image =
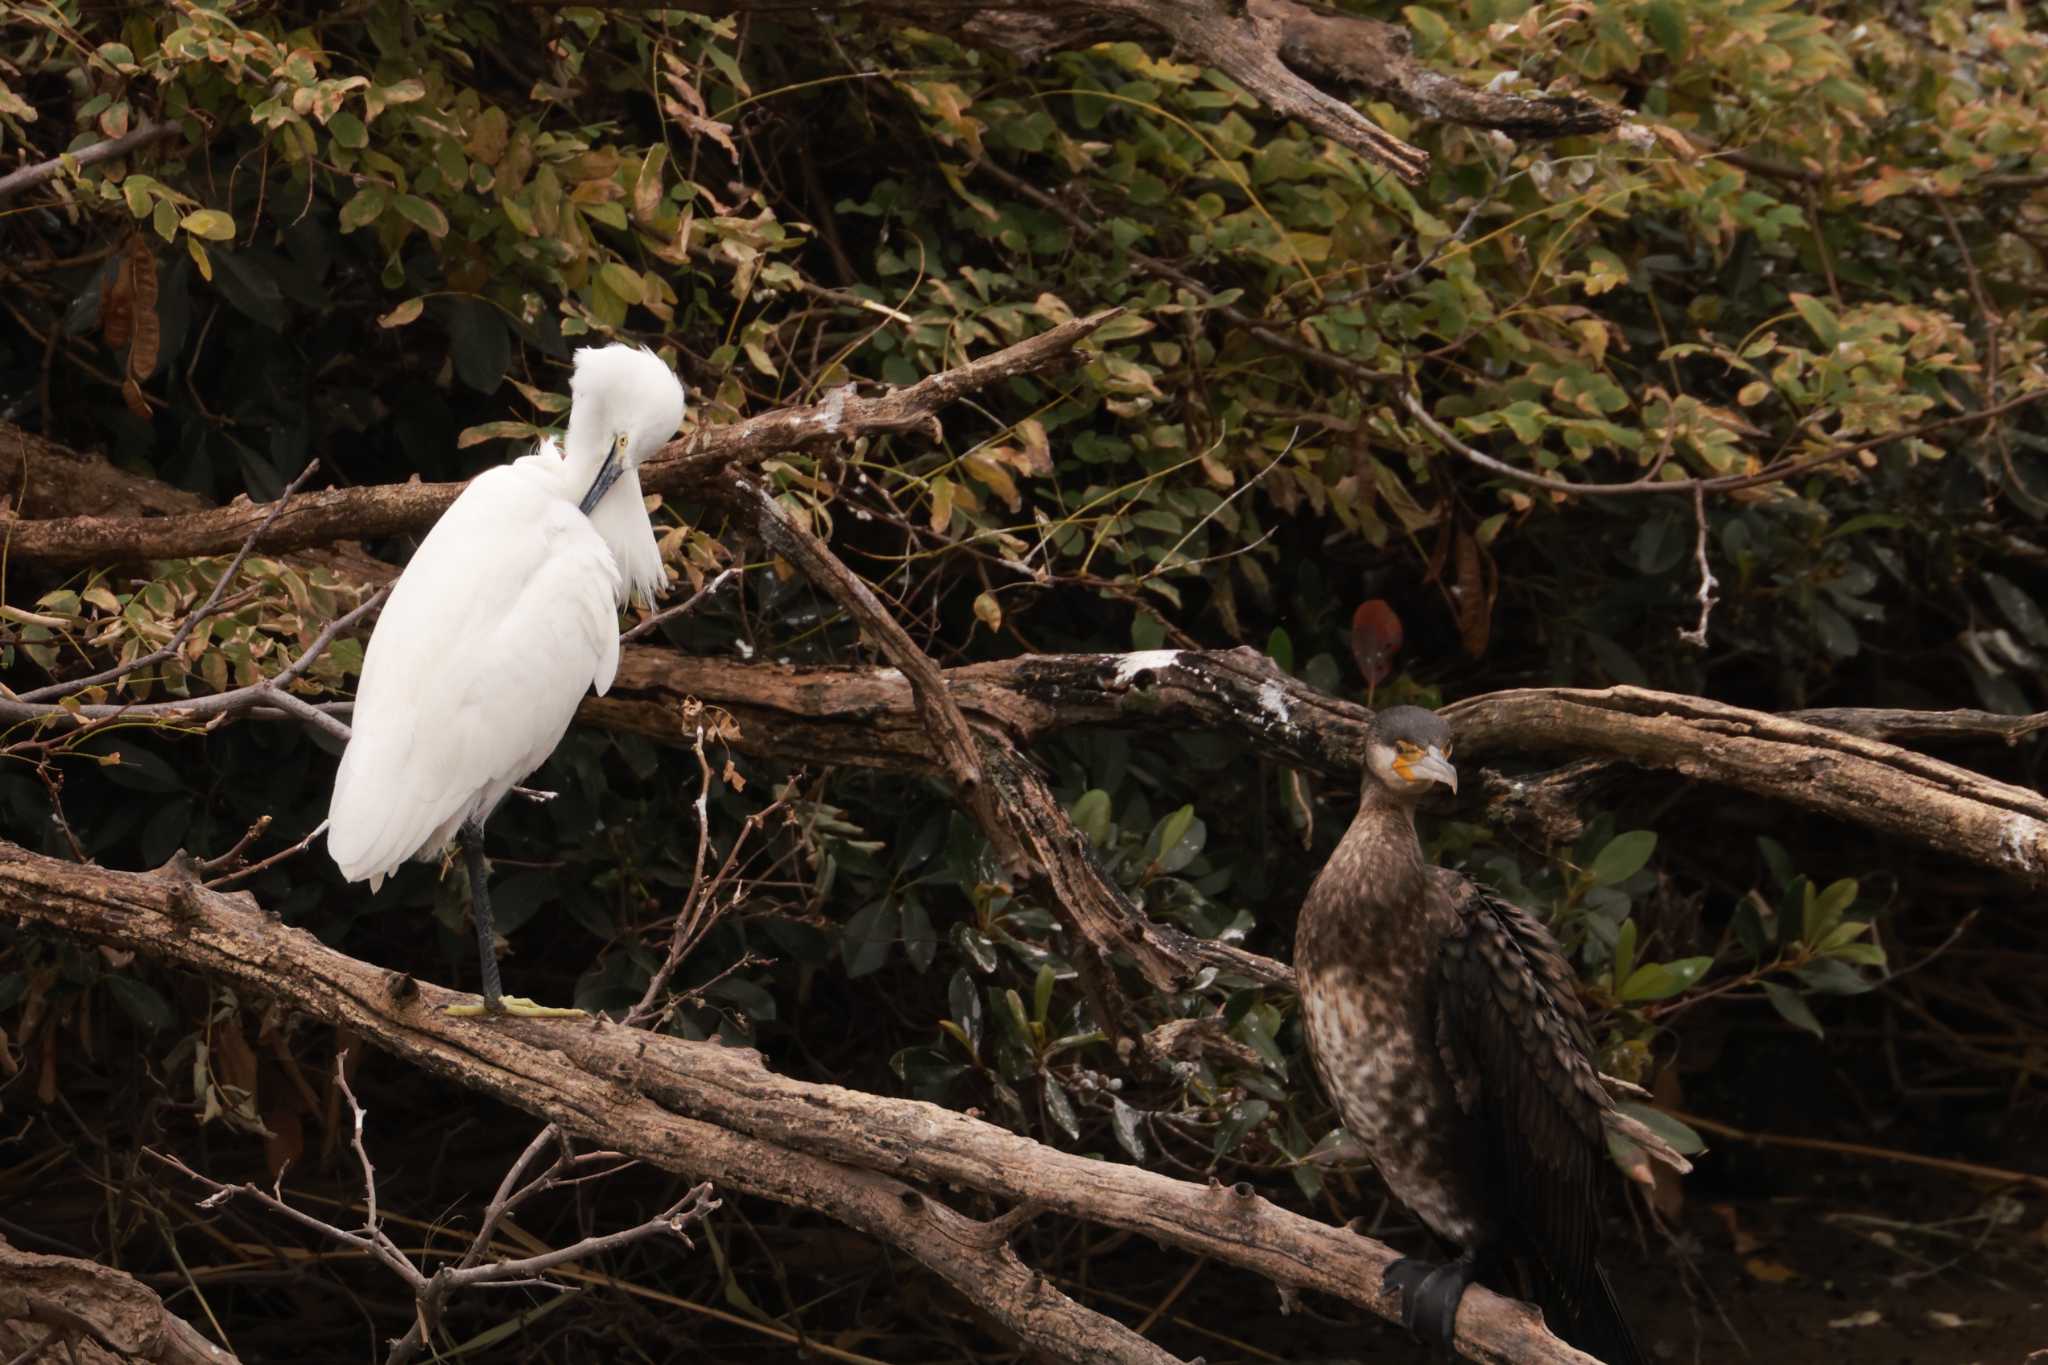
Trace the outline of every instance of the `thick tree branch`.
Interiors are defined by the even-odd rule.
[[[1630,687],[1601,690],[1527,689],[1489,694],[1446,707],[1464,754],[1555,749],[1603,755],[1718,783],[1802,807],[2004,872],[2030,887],[2048,886],[2048,801],[2038,793],[1863,736],[1697,698]]]
[[[983,1121],[932,1104],[888,1098],[776,1076],[750,1051],[621,1028],[600,1019],[588,1025],[452,1018],[440,1009],[465,997],[423,982],[412,987],[264,914],[249,897],[211,892],[171,878],[64,863],[0,842],[0,912],[81,940],[130,948],[278,1001],[359,1035],[403,1059],[588,1138],[691,1179],[811,1209],[904,1247],[1037,1347],[1066,1360],[1170,1361],[1131,1332],[1066,1300],[998,1244],[998,1238],[902,1181],[977,1192],[1011,1205],[1034,1200],[1050,1212],[1137,1232],[1173,1249],[1241,1265],[1286,1286],[1330,1293],[1398,1321],[1398,1306],[1380,1282],[1395,1253],[1374,1241],[1281,1209],[1256,1196],[1059,1151]],[[1588,1365],[1589,1358],[1547,1336],[1527,1308],[1475,1287],[1458,1314],[1458,1344],[1470,1360],[1528,1365]]]
[[[1488,694],[1447,707],[1464,754],[1570,750],[1702,778],[1911,840],[1927,848],[2001,871],[2028,885],[2048,885],[2048,801],[2039,794],[1848,730],[1878,726],[1892,733],[2016,738],[2040,728],[2035,718],[1984,718],[1982,713],[1819,713],[1841,728],[1640,688],[1602,690],[1535,689]],[[1161,651],[1150,654],[1029,656],[949,670],[946,684],[973,725],[1025,745],[1077,724],[1235,733],[1269,757],[1342,777],[1357,774],[1371,723],[1370,711],[1286,677],[1254,650]],[[729,709],[741,722],[740,748],[776,758],[931,771],[932,762],[901,680],[874,670],[800,670],[628,651],[611,697],[584,702],[586,719],[680,743],[680,704],[688,696]]]
[[[641,470],[646,490],[671,495],[700,495],[731,474],[793,451],[821,449],[862,436],[903,432],[932,426],[939,411],[972,391],[1068,362],[1076,347],[1123,310],[1111,309],[1067,322],[1001,350],[869,398],[841,388],[819,403],[781,409],[724,426],[700,428],[671,443]],[[269,507],[239,502],[224,508],[154,517],[81,516],[0,523],[0,549],[11,562],[60,566],[113,563],[231,552],[259,527]],[[424,531],[462,490],[462,483],[396,485],[320,490],[300,496],[256,542],[256,549],[274,553],[340,541]]]
[[[21,1251],[0,1240],[0,1359],[12,1361],[38,1342],[49,1341],[41,1360],[87,1359],[174,1365],[236,1365],[237,1357],[206,1339],[185,1320],[168,1311],[155,1293],[122,1271],[81,1259]],[[60,1349],[63,1341],[89,1342],[106,1355]]]

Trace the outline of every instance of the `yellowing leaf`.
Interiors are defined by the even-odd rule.
[[[973,611],[977,619],[989,628],[991,632],[999,631],[1002,625],[1003,614],[1000,606],[989,592],[984,591],[976,596],[973,602]]]
[[[404,301],[388,312],[378,318],[378,326],[388,329],[402,327],[418,319],[423,313],[423,300],[416,297]]]
[[[226,212],[215,209],[200,209],[184,216],[179,224],[187,233],[212,240],[229,240],[235,236],[235,226],[233,218]]]

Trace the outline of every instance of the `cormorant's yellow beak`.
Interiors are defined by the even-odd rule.
[[[1443,754],[1439,746],[1431,745],[1421,757],[1397,762],[1396,769],[1410,781],[1432,780],[1447,785],[1454,794],[1458,790],[1458,779],[1456,769]]]

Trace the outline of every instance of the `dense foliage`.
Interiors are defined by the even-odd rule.
[[[930,432],[772,464],[783,501],[831,538],[942,663],[1034,652],[1251,644],[1317,687],[1364,696],[1347,633],[1361,601],[1389,601],[1407,638],[1375,700],[1436,702],[1510,685],[1640,683],[1770,709],[1851,704],[2031,711],[2044,704],[2043,428],[2036,409],[1951,424],[2048,386],[2041,255],[2048,245],[2048,39],[2016,7],[1607,0],[1527,6],[1480,0],[1401,11],[1423,58],[1466,79],[1583,91],[1632,111],[1620,134],[1537,145],[1367,106],[1435,159],[1413,190],[1157,44],[1107,43],[1025,64],[963,36],[855,15],[431,3],[97,6],[29,0],[0,25],[0,159],[29,164],[158,122],[175,130],[129,155],[65,173],[0,205],[0,417],[214,500],[272,497],[315,456],[337,485],[463,478],[561,420],[569,348],[608,336],[648,342],[678,367],[700,425],[812,399],[849,380],[903,383],[1075,315],[1120,305],[1077,371],[989,392]],[[746,850],[747,895],[688,965],[679,1031],[752,1040],[789,1072],[978,1109],[1041,1139],[1357,1213],[1361,1187],[1309,1076],[1290,997],[1224,976],[1138,1001],[1145,1026],[1197,1020],[1202,1040],[1171,1067],[1121,1054],[1105,1036],[1052,909],[995,882],[978,831],[935,784],[740,763],[710,798],[713,853],[773,800],[788,806]],[[1812,1034],[1968,1009],[1937,965],[1915,992],[1865,994],[2009,888],[1673,781],[1611,777],[1575,841],[1548,848],[1467,804],[1434,831],[1444,853],[1549,914],[1585,977],[1609,1071],[1695,1090],[1746,1122],[1739,1068],[1714,1070],[1728,1032],[1777,1020]],[[8,1109],[72,1098],[48,1143],[121,1165],[139,1140],[185,1143],[199,1115],[294,1151],[300,1101],[275,1073],[223,1068],[255,1024],[219,993],[44,937],[0,940]],[[1284,958],[1298,898],[1347,817],[1350,793],[1251,759],[1229,738],[1086,732],[1040,752],[1115,878],[1155,917]],[[692,878],[697,762],[630,737],[579,731],[539,778],[560,800],[510,806],[493,826],[510,982],[596,1009],[637,999]],[[264,721],[204,734],[125,726],[72,745],[17,731],[0,782],[9,838],[127,868],[225,851],[263,814],[273,852],[322,818],[333,759],[296,729]],[[5,681],[18,692],[155,649],[223,570],[211,559],[6,577]],[[663,632],[686,651],[823,662],[865,658],[856,628],[702,509],[670,504],[656,518],[681,584],[740,562],[744,585]],[[207,692],[273,672],[365,590],[341,561],[255,558],[235,610],[201,627],[180,659],[94,690],[88,701]],[[364,958],[467,981],[461,887],[420,866],[375,898],[342,883],[317,849],[247,883],[264,905]],[[735,1221],[709,1274],[743,1317],[773,1280]],[[153,1261],[161,1228],[124,1209],[82,1238]],[[1996,1093],[1946,1115],[1945,1141],[1988,1142],[2008,1112]],[[310,698],[344,692],[361,646],[347,641],[297,686]],[[1985,953],[1969,969],[2024,1011],[2016,957]],[[1939,1064],[2002,1085],[2003,1045]],[[2030,749],[1963,755],[2028,782]],[[1687,481],[1787,471],[1694,500]],[[933,1331],[914,1303],[893,1309],[891,1332]],[[1558,482],[1648,485],[1615,497],[1565,491]],[[94,1051],[108,1030],[139,1043],[130,1059]],[[1703,562],[1721,595],[1702,619]]]

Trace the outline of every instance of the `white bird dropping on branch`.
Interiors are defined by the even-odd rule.
[[[481,956],[484,1011],[535,1012],[529,1001],[502,1001],[481,845],[484,822],[503,798],[555,750],[585,692],[610,688],[619,659],[617,609],[633,596],[651,600],[665,578],[636,470],[678,430],[685,408],[682,384],[655,355],[629,345],[577,351],[567,438],[474,478],[429,532],[392,590],[366,650],[349,741],[340,763],[330,807],[328,849],[347,881],[369,880],[373,890],[407,858],[433,859],[459,837],[467,864]]]

